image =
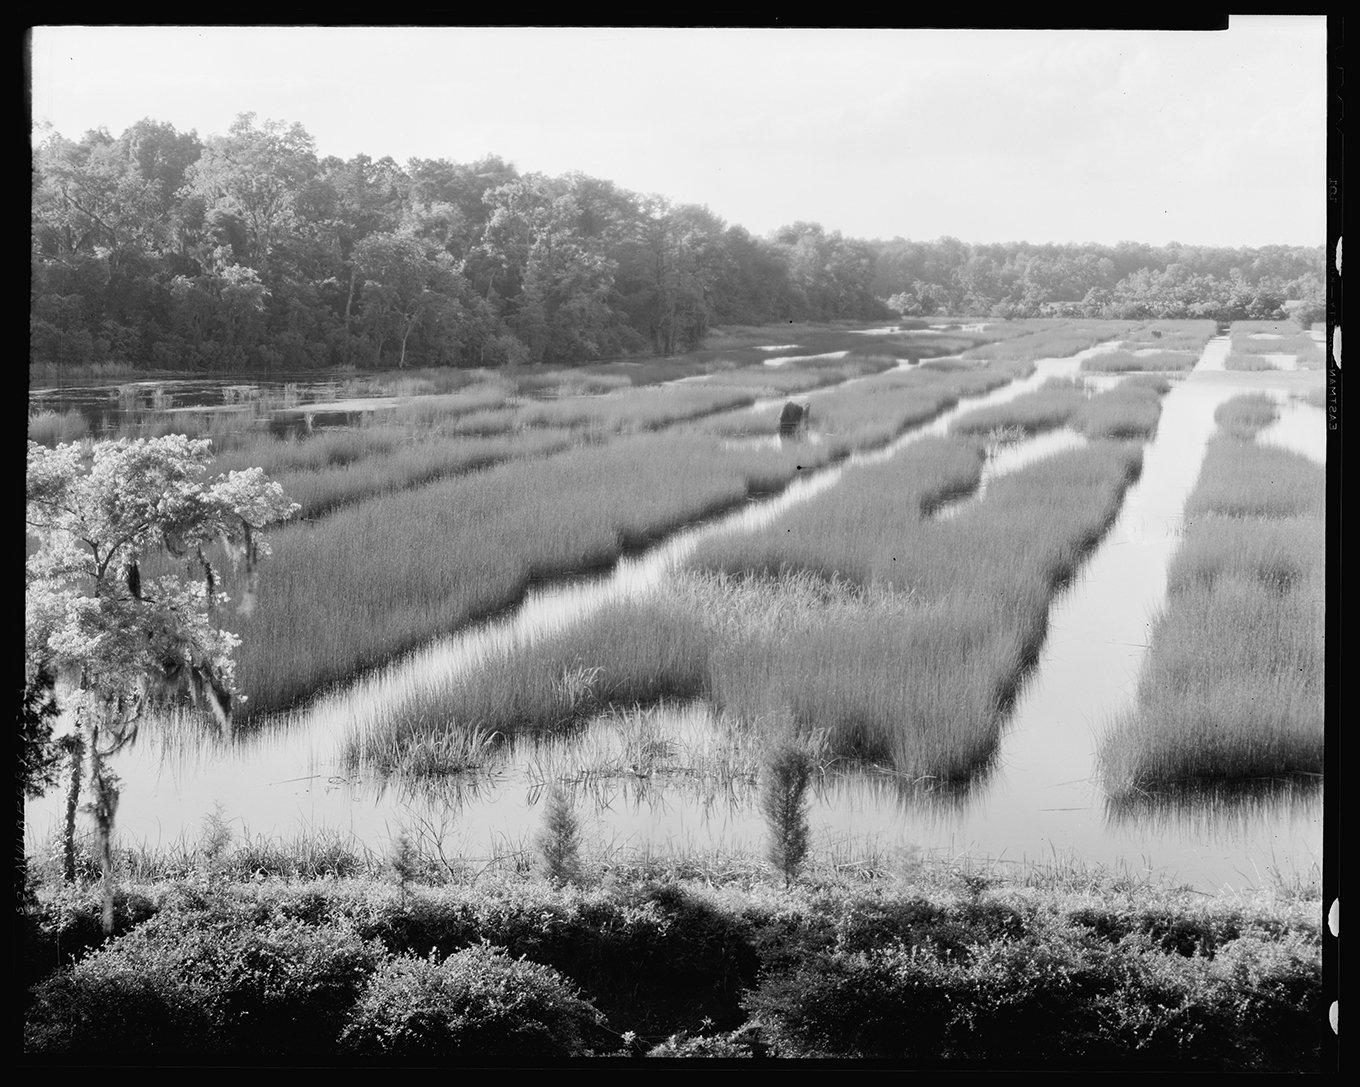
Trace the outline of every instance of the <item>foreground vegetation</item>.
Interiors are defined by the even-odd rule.
[[[1318,1070],[1321,1025],[1320,918],[1312,896],[1292,891],[1206,897],[1099,873],[1031,869],[1014,876],[933,862],[881,868],[849,880],[819,860],[790,887],[754,859],[584,862],[572,885],[506,871],[467,882],[400,843],[389,858],[297,847],[226,846],[220,829],[178,856],[124,855],[139,871],[118,893],[116,934],[103,943],[97,895],[89,884],[40,883],[25,919],[25,1050],[47,1060],[250,1062],[376,1057],[392,1060],[533,1063],[576,1057],[852,1057],[911,1062],[1295,1072]]]
[[[1297,453],[1255,443],[1252,438],[1278,416],[1276,405],[1263,395],[1231,399],[1215,414],[1222,433],[1210,442],[1198,482],[1186,505],[1187,531],[1169,569],[1167,606],[1153,625],[1151,647],[1139,681],[1137,706],[1108,730],[1099,755],[1107,790],[1116,803],[1135,803],[1145,794],[1227,784],[1250,788],[1252,782],[1295,774],[1321,776],[1323,763],[1325,544],[1325,470]]]

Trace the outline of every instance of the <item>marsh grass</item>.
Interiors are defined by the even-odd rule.
[[[511,755],[526,766],[526,778],[541,785],[556,782],[584,792],[602,784],[628,782],[640,793],[699,795],[709,802],[726,795],[739,803],[749,797],[756,783],[764,748],[760,732],[714,715],[704,701],[662,701],[651,704],[611,705],[585,722],[579,729],[513,742]]]
[[[1326,355],[1321,345],[1312,342],[1310,337],[1310,343],[1298,352],[1295,359],[1296,368],[1302,370],[1311,370],[1324,368],[1326,360]]]
[[[569,449],[578,442],[570,431],[546,429],[523,434],[488,437],[432,438],[409,440],[395,446],[382,441],[374,444],[369,455],[350,460],[320,461],[315,469],[307,467],[308,456],[298,468],[265,469],[302,508],[297,518],[312,519],[362,500],[424,485],[442,478],[483,469],[510,460],[541,457]],[[214,467],[220,471],[237,462],[274,459],[258,452],[217,457]],[[338,437],[361,435],[366,431],[340,431]],[[315,439],[297,445],[305,450]],[[277,458],[287,464],[286,456]]]
[[[936,783],[971,778],[985,769],[995,755],[998,730],[1045,635],[1049,601],[1114,519],[1124,490],[1140,470],[1141,450],[1109,441],[1059,454],[995,481],[984,498],[950,521],[931,521],[926,514],[939,496],[976,483],[981,459],[978,445],[957,439],[923,439],[884,464],[860,469],[834,489],[788,512],[777,524],[754,535],[713,539],[699,547],[689,565],[738,577],[776,579],[800,572],[828,581],[837,578],[903,599],[893,610],[871,607],[854,616],[816,617],[816,622],[782,636],[744,639],[711,660],[713,696],[719,707],[741,720],[791,720],[798,730],[825,729],[830,750],[847,759],[885,763],[915,782]]]
[[[1135,323],[1120,321],[1068,320],[1034,320],[1024,322],[1025,331],[1017,336],[972,348],[962,354],[965,359],[1028,361],[1071,356],[1105,341],[1122,338],[1139,326]]]
[[[1222,406],[1216,417],[1228,433],[1211,440],[1196,488],[1186,505],[1187,531],[1168,571],[1168,600],[1153,625],[1150,649],[1139,680],[1136,706],[1107,727],[1098,756],[1108,795],[1116,808],[1211,783],[1245,783],[1295,774],[1319,775],[1322,771],[1324,706],[1325,470],[1300,455],[1231,436],[1255,432],[1268,423],[1274,408],[1259,397],[1241,397]]]
[[[1215,410],[1214,421],[1224,432],[1244,441],[1252,441],[1259,432],[1277,421],[1279,417],[1279,407],[1277,401],[1264,393],[1237,397],[1227,401]]]
[[[1276,322],[1235,322],[1231,329],[1231,352],[1225,362],[1225,368],[1232,370],[1255,371],[1281,368],[1280,363],[1258,356],[1288,356],[1293,358],[1293,366],[1286,365],[1282,368],[1311,369],[1321,368],[1325,361],[1324,352],[1308,333],[1292,321]]]
[[[685,699],[702,695],[710,645],[696,616],[668,612],[662,603],[644,600],[619,602],[563,632],[514,648],[491,668],[480,668],[452,678],[393,707],[380,726],[359,740],[350,759],[369,763],[384,752],[401,752],[430,736],[485,735],[495,733],[507,737],[569,732],[613,706],[650,705],[665,699]]]
[[[1224,364],[1224,369],[1234,371],[1259,372],[1277,370],[1285,368],[1276,360],[1261,354],[1242,353],[1235,350],[1226,357]]]
[[[1316,345],[1311,336],[1292,321],[1268,322],[1238,321],[1232,324],[1230,334],[1233,351],[1242,354],[1298,354]]]
[[[1070,419],[1070,425],[1090,439],[1149,440],[1155,433],[1161,414],[1161,397],[1171,388],[1168,380],[1152,375],[1135,375],[1111,389],[1092,397],[1079,406]]]
[[[862,449],[885,443],[912,427],[932,418],[956,404],[961,398],[978,395],[999,387],[1023,374],[1019,369],[1003,366],[975,367],[953,371],[918,369],[907,372],[891,372],[864,379],[850,386],[830,390],[815,397],[811,427],[825,437],[848,448]]]
[[[1213,514],[1233,517],[1280,518],[1304,515],[1323,518],[1325,509],[1325,471],[1300,453],[1223,436],[1210,442],[1199,482],[1187,502],[1185,516],[1192,521]]]
[[[694,379],[693,385],[700,388],[740,387],[759,391],[773,395],[798,392],[838,384],[844,381],[889,369],[897,365],[897,359],[880,356],[853,355],[833,364],[823,363],[816,365],[795,361],[782,367],[746,367],[734,370],[716,372]]]
[[[288,528],[273,534],[273,557],[260,568],[259,604],[252,617],[234,616],[229,621],[244,637],[238,675],[255,711],[281,709],[354,672],[517,601],[533,579],[606,567],[627,550],[640,548],[682,526],[744,502],[748,495],[775,492],[792,480],[804,455],[798,450],[731,452],[698,437],[672,434],[619,439],[606,445],[575,448],[542,460],[506,462],[473,474],[452,477],[343,508],[319,523]],[[237,598],[241,589],[229,577],[227,591]]]
[[[403,427],[383,426],[290,442],[251,440],[250,448],[219,455],[219,469],[265,460],[312,517],[330,511],[324,522],[291,527],[274,534],[272,560],[262,566],[256,613],[230,616],[227,623],[244,636],[239,673],[252,715],[284,708],[430,638],[514,603],[534,578],[595,569],[684,525],[785,486],[799,471],[831,460],[847,448],[833,443],[776,450],[731,451],[698,432],[616,437],[612,442],[565,449],[562,431],[523,432],[515,438],[467,440],[403,437]],[[832,421],[867,410],[872,418],[851,439],[872,445],[943,409],[962,391],[980,391],[1008,380],[1008,372],[967,371],[954,374],[902,374],[898,383],[852,392],[827,410]],[[642,390],[658,400],[680,393],[671,415],[689,403],[707,411],[739,393],[668,390]],[[640,400],[634,397],[620,416],[636,419]],[[228,593],[240,600],[243,589],[229,576]]]
[[[48,410],[28,413],[28,439],[43,445],[51,446],[81,440],[89,434],[90,426],[87,418],[75,409],[60,413]]]
[[[596,397],[578,397],[523,406],[516,414],[516,425],[530,427],[545,426],[620,432],[651,430],[672,423],[749,405],[755,401],[751,392],[689,386],[673,387],[625,389]]]
[[[992,322],[987,330],[980,332],[953,330],[945,334],[894,327],[891,322],[885,322],[886,332],[866,334],[851,322],[844,322],[840,328],[834,325],[788,324],[757,327],[741,326],[713,330],[706,339],[704,350],[691,357],[703,360],[709,353],[739,360],[744,364],[759,363],[773,353],[758,349],[770,345],[786,345],[777,354],[792,356],[814,356],[845,350],[857,355],[879,354],[894,358],[927,358],[947,354],[1026,333],[1030,330],[1021,323]]]
[[[1212,320],[1158,320],[1131,332],[1125,337],[1125,348],[1132,350],[1154,347],[1167,351],[1188,351],[1198,356],[1217,330],[1216,322]]]
[[[951,434],[987,434],[997,428],[1015,429],[1026,435],[1032,435],[1061,426],[1088,400],[1088,394],[1079,381],[1064,379],[1050,379],[1033,392],[1022,395],[1001,405],[967,412],[951,425]]]
[[[1102,353],[1083,360],[1081,370],[1085,372],[1103,373],[1118,372],[1181,372],[1193,369],[1199,357],[1197,353],[1165,350],[1139,356],[1127,350],[1115,350]]]
[[[413,774],[476,769],[463,759],[417,761],[416,754],[442,742],[461,753],[460,736],[496,736],[535,742],[515,750],[539,779],[585,781],[631,776],[689,777],[724,786],[755,780],[762,734],[788,720],[762,709],[746,720],[722,716],[709,720],[700,708],[676,709],[670,704],[688,699],[721,700],[725,660],[755,639],[781,644],[823,624],[866,615],[905,616],[918,610],[911,597],[800,573],[781,577],[732,578],[722,574],[682,573],[668,579],[653,596],[617,602],[558,633],[516,647],[493,664],[406,699],[366,734],[353,738],[347,753],[348,766],[370,765],[386,773]]]

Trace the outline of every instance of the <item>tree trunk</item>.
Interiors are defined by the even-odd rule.
[[[75,883],[75,828],[83,765],[84,751],[84,739],[78,732],[71,740],[68,746],[70,765],[70,780],[68,788],[63,842],[64,846],[64,874],[66,882]]]
[[[105,935],[111,935],[114,928],[114,878],[112,848],[112,837],[115,815],[119,797],[116,781],[96,753],[94,758],[95,766],[92,776],[95,797],[94,810],[98,832],[102,882],[102,927]],[[92,753],[96,749],[92,743]]]
[[[351,320],[351,308],[355,290],[357,274],[357,265],[352,265],[349,289],[344,315],[344,319],[346,332],[348,332]]]

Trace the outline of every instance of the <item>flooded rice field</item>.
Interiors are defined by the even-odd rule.
[[[864,465],[884,462],[925,435],[943,435],[962,413],[1008,401],[1054,378],[1075,376],[1083,359],[1111,343],[1071,358],[1041,360],[1032,376],[970,399],[878,450],[802,476],[780,494],[680,532],[600,576],[541,586],[510,614],[424,648],[297,713],[232,738],[213,737],[187,725],[151,731],[114,762],[124,784],[118,818],[120,840],[165,846],[196,839],[204,817],[218,806],[237,831],[287,839],[310,832],[337,831],[381,852],[403,831],[475,863],[529,849],[548,785],[570,787],[591,848],[654,852],[761,851],[766,830],[756,806],[759,759],[750,742],[701,702],[612,711],[569,737],[490,748],[468,773],[417,784],[343,768],[340,754],[348,738],[379,723],[395,700],[465,669],[495,669],[508,650],[584,619],[613,600],[652,593],[706,538],[764,527]],[[1243,796],[1115,809],[1105,801],[1095,770],[1096,739],[1110,719],[1132,702],[1153,618],[1165,599],[1168,562],[1178,545],[1185,499],[1193,489],[1220,404],[1244,392],[1266,392],[1281,403],[1280,419],[1259,438],[1325,462],[1324,412],[1300,400],[1320,374],[1225,371],[1228,339],[1211,340],[1195,370],[1173,381],[1154,440],[1145,447],[1142,475],[1127,493],[1116,522],[1051,608],[1046,640],[1005,729],[995,768],[965,789],[930,793],[883,771],[829,772],[816,781],[811,821],[814,849],[831,857],[959,856],[1004,862],[1104,865],[1175,880],[1205,891],[1267,883],[1276,875],[1321,877],[1321,790],[1268,788]],[[984,497],[989,480],[1085,442],[1075,431],[1060,429],[1024,441],[991,446],[979,490],[937,513],[943,518]],[[28,808],[30,848],[58,826],[59,789]],[[1105,388],[1119,379],[1104,374],[1090,383]],[[188,396],[168,382],[163,396]]]

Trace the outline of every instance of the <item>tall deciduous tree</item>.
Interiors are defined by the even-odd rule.
[[[355,246],[355,260],[364,281],[362,309],[366,323],[377,337],[379,358],[384,342],[391,336],[400,343],[399,368],[405,367],[408,340],[418,326],[456,306],[461,284],[458,270],[451,257],[440,248],[431,252],[427,244],[405,232],[371,234]]]
[[[26,688],[33,702],[54,681],[56,704],[74,728],[66,839],[67,875],[73,875],[74,819],[84,761],[88,762],[105,879],[104,927],[109,932],[113,924],[110,841],[118,795],[117,779],[107,764],[110,756],[133,738],[144,707],[159,696],[183,690],[210,708],[224,728],[229,728],[234,694],[233,652],[240,639],[215,625],[214,612],[228,603],[205,549],[221,540],[250,572],[267,549],[262,530],[299,510],[258,468],[205,480],[211,442],[172,435],[159,439],[97,443],[88,458],[77,444],[50,448],[28,443],[26,530],[37,546],[26,562]],[[153,578],[142,576],[141,561],[158,551],[187,561],[193,577],[169,573]],[[40,786],[41,776],[31,774],[27,786]],[[40,751],[31,761],[38,767],[46,765]]]
[[[299,123],[286,127],[283,122],[269,120],[256,127],[254,113],[240,114],[225,137],[209,138],[198,161],[186,173],[186,194],[202,197],[210,214],[241,222],[246,245],[237,252],[244,262],[264,274],[268,269],[271,251],[295,222],[294,200],[317,171],[314,140]]]

